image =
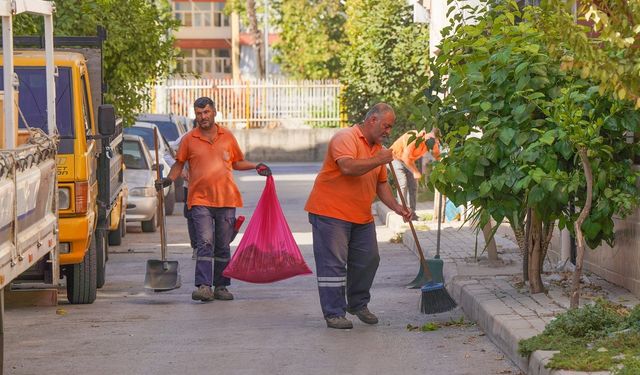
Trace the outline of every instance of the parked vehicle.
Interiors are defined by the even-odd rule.
[[[191,122],[188,117],[170,114],[141,114],[136,117],[139,122],[151,123],[157,126],[160,132],[172,149],[174,151],[178,150],[174,142],[191,129]],[[181,177],[174,182],[175,186],[175,201],[180,202],[184,202],[185,200],[183,187],[184,183]]]
[[[127,208],[127,223],[136,222],[141,222],[141,227],[143,232],[155,232],[158,224],[157,218],[158,206],[158,201],[156,191],[154,186],[155,176],[155,165],[151,154],[142,137],[130,134],[124,134],[123,155],[126,168],[125,173],[125,179],[129,188],[129,196]]]
[[[156,128],[156,125],[149,123],[141,122],[137,122],[131,127],[125,128],[124,133],[139,136],[143,139],[149,150],[154,150],[154,139],[153,135]],[[163,177],[167,175],[171,167],[175,161],[173,151],[164,137],[160,134],[159,141],[159,155],[162,157],[159,163],[162,167],[162,171]],[[165,211],[166,215],[173,215],[175,203],[176,202],[175,193],[178,188],[175,183],[165,189]],[[151,152],[151,156],[155,165],[155,152]],[[183,189],[181,185],[179,189]]]
[[[93,303],[96,297],[96,289],[105,285],[105,273],[108,256],[108,233],[123,233],[126,199],[123,187],[122,137],[120,124],[116,123],[114,106],[102,105],[101,49],[84,48],[82,53],[58,50],[53,54],[56,71],[56,126],[60,137],[57,159],[59,232],[59,264],[66,279],[67,299],[74,304]],[[45,53],[40,50],[15,50],[13,60],[19,81],[19,104],[29,127],[47,130],[47,123],[45,73]],[[92,46],[101,45],[104,38],[102,34],[96,37],[55,38],[54,43],[58,48]],[[42,37],[17,38],[13,40],[22,47],[42,48]],[[51,273],[52,263],[42,266],[43,277]],[[20,126],[25,127],[21,117]]]

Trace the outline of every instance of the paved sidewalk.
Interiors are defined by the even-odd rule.
[[[462,222],[442,223],[440,252],[444,263],[445,283],[448,291],[468,316],[480,326],[490,338],[523,372],[532,375],[607,374],[610,372],[582,372],[546,369],[545,365],[554,353],[549,351],[537,351],[529,359],[518,355],[518,341],[540,334],[556,314],[566,311],[570,302],[566,291],[568,273],[548,272],[542,278],[549,290],[547,294],[530,295],[521,282],[522,265],[520,252],[516,244],[504,235],[495,235],[500,261],[492,264],[482,252],[485,245],[482,233],[476,237],[475,232],[468,226],[461,227]],[[591,298],[602,296],[616,302],[632,306],[640,301],[629,292],[591,274],[587,274],[581,302],[588,303]],[[379,218],[387,218],[387,226],[403,234],[403,243],[417,255],[415,242],[407,224],[378,201],[374,208]],[[416,222],[417,237],[427,258],[435,256],[437,230],[437,222]],[[417,210],[428,208],[420,205]],[[547,264],[545,268],[554,268]]]

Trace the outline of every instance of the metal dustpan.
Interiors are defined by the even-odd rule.
[[[151,259],[147,261],[144,287],[148,289],[152,289],[156,292],[161,292],[175,289],[181,287],[181,279],[179,273],[179,266],[178,261],[170,261],[166,259],[167,248],[166,247],[166,236],[164,208],[164,193],[162,188],[158,193],[159,206],[158,213],[160,217],[161,251],[161,259],[157,260]],[[158,146],[158,138],[157,129],[154,130],[154,140],[156,160],[156,164],[159,165]],[[157,174],[157,179],[161,180],[161,172],[159,166],[156,168]]]

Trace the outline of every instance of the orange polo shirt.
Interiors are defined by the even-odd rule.
[[[387,181],[387,172],[384,165],[375,168],[361,176],[346,176],[340,171],[337,161],[342,158],[359,159],[371,158],[381,149],[382,145],[369,145],[358,125],[341,130],[333,136],[329,144],[327,153],[322,168],[317,177],[305,207],[306,211],[315,214],[339,219],[358,224],[364,224],[373,221],[373,217],[371,213],[371,205],[376,195],[377,183],[383,183]]]
[[[189,208],[193,206],[222,207],[242,207],[243,202],[238,188],[233,178],[232,169],[232,162],[244,160],[244,156],[235,138],[231,132],[217,124],[217,134],[213,142],[203,135],[199,128],[195,129],[184,136],[180,144],[176,157],[177,162],[189,162],[189,186],[187,204]]]
[[[415,145],[415,140],[408,144],[408,142],[412,132],[407,132],[397,139],[390,148],[393,152],[394,159],[403,161],[403,154],[407,152],[407,157],[411,163],[413,163],[425,154],[428,150],[426,142],[429,139],[434,138],[432,134],[427,134],[424,141],[417,148]],[[430,150],[435,159],[439,161],[440,154],[439,147],[439,143],[436,139],[433,149]]]

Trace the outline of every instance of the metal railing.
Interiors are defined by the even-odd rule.
[[[222,79],[170,79],[162,85],[156,85],[153,111],[157,113],[171,113],[194,118],[193,103],[197,97],[207,96],[215,101],[217,112],[216,121],[230,128],[265,128],[340,127],[346,125],[346,117],[342,114],[341,99],[341,86],[339,82],[330,80],[314,81],[300,81],[284,79],[270,79],[243,81],[237,81]]]

